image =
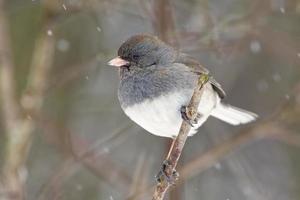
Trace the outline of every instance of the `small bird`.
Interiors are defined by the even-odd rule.
[[[183,119],[183,109],[188,105],[197,83],[198,79],[201,74],[205,74],[209,75],[208,83],[204,85],[203,92],[198,109],[198,116],[191,129],[188,135],[191,136],[196,133],[199,127],[211,116],[233,125],[244,124],[253,121],[257,118],[256,114],[233,106],[222,103],[221,100],[225,97],[225,93],[221,86],[198,61],[186,54],[182,53],[154,36],[145,34],[137,35],[131,37],[120,46],[117,57],[108,62],[108,65],[119,67],[120,81],[118,92],[118,97],[122,108],[128,117],[146,130],[154,135],[173,138],[177,136]]]

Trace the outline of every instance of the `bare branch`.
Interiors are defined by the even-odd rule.
[[[181,178],[178,183],[176,183],[177,186],[184,183],[186,180],[199,174],[213,166],[218,162],[223,159],[229,154],[238,148],[242,146],[250,143],[256,140],[267,139],[277,139],[286,143],[291,144],[297,147],[300,144],[298,135],[293,131],[286,128],[286,125],[293,126],[298,124],[300,122],[298,121],[300,114],[300,104],[299,99],[300,95],[300,84],[298,84],[293,91],[295,95],[287,102],[283,102],[270,118],[260,122],[249,128],[243,130],[238,134],[232,137],[213,147],[206,152],[200,155],[196,158],[183,166],[179,171]],[[153,190],[155,186],[149,186],[147,190],[142,191],[125,199],[129,200],[141,199],[141,197]]]
[[[268,138],[273,135],[282,134],[285,132],[279,127],[275,123],[266,122],[245,131],[233,137],[226,141],[224,141],[220,144],[210,149],[206,152],[201,155],[197,158],[186,164],[180,171],[181,175],[185,180],[196,175],[213,166],[227,155],[237,148],[241,147],[243,145],[248,144],[256,139]]]
[[[151,159],[150,161],[146,159],[146,154],[142,152],[138,159],[137,165],[134,171],[134,173],[132,183],[130,187],[129,194],[134,194],[144,190],[147,188],[147,181],[149,177],[149,162],[151,162]]]
[[[159,36],[162,40],[173,45],[174,46],[178,47],[179,45],[175,25],[174,14],[173,9],[169,0],[158,0],[154,2],[153,8],[153,12],[155,17],[153,18],[152,25],[155,30]]]
[[[183,120],[181,127],[178,134],[176,138],[173,142],[166,159],[170,165],[166,168],[165,172],[167,176],[171,177],[173,172],[175,169],[186,141],[189,131],[190,133],[191,126],[187,121]],[[204,74],[200,75],[198,83],[195,89],[192,97],[187,107],[187,109],[186,113],[190,120],[193,121],[196,119],[197,115],[197,109],[199,105],[203,92],[203,87],[206,83],[208,79],[208,75]],[[156,185],[156,186],[152,200],[159,200],[163,199],[166,192],[171,185],[168,181],[162,181]]]
[[[11,47],[9,33],[9,29],[4,10],[4,0],[0,0],[0,56],[1,78],[1,87],[3,104],[3,108],[5,124],[7,129],[13,128],[15,123],[20,116],[19,116],[18,104],[16,98],[15,90],[14,73],[14,64],[13,66]]]
[[[3,182],[5,190],[7,194],[5,199],[24,199],[23,184],[26,179],[26,175],[25,162],[27,158],[27,154],[31,143],[31,135],[35,127],[36,123],[31,117],[32,114],[38,113],[43,103],[45,89],[50,68],[52,66],[52,62],[54,51],[54,41],[53,37],[48,36],[44,33],[36,43],[36,46],[33,55],[33,59],[30,71],[27,88],[23,95],[21,97],[21,106],[17,103],[18,101],[15,96],[16,89],[14,85],[13,65],[11,59],[10,45],[9,43],[10,39],[8,35],[7,22],[3,13],[3,2],[0,0],[0,41],[1,63],[1,80],[4,116],[6,123],[6,129],[7,135],[5,161],[3,169],[3,174],[4,178]]]
[[[55,172],[45,184],[41,187],[36,199],[42,200],[44,199],[55,198],[53,190],[57,191],[59,195],[63,192],[61,188],[56,186],[60,183],[66,182],[69,178],[74,176],[83,167],[89,170],[93,174],[98,177],[105,180],[110,184],[117,187],[119,191],[128,192],[128,186],[131,182],[131,179],[127,172],[113,162],[104,149],[112,149],[124,141],[131,133],[131,131],[125,131],[132,126],[127,124],[122,126],[121,126],[113,132],[108,135],[107,137],[93,143],[85,142],[87,143],[82,142],[83,138],[78,137],[75,133],[71,133],[70,144],[73,151],[55,171]],[[65,132],[70,132],[65,126],[57,126],[57,122],[45,118],[45,116],[35,116],[42,126],[47,128],[50,132],[58,132],[61,136]]]
[[[1,91],[2,103],[3,117],[5,122],[5,126],[7,134],[7,149],[6,149],[8,153],[6,161],[6,166],[4,166],[4,177],[7,179],[2,183],[6,185],[5,186],[4,191],[14,191],[13,193],[5,194],[8,198],[15,195],[19,197],[23,197],[22,190],[22,185],[19,180],[20,170],[21,169],[14,167],[20,163],[16,160],[12,159],[13,155],[11,151],[11,145],[16,146],[19,142],[18,137],[21,133],[19,128],[20,122],[20,109],[16,97],[16,91],[14,79],[14,68],[12,59],[12,55],[10,41],[8,23],[5,15],[4,8],[4,1],[0,0],[0,49],[1,85]]]
[[[181,178],[177,184],[176,182],[176,186],[183,184],[186,180],[199,174],[213,166],[218,162],[223,159],[229,154],[238,148],[249,143],[254,141],[258,139],[271,138],[275,136],[282,135],[282,136],[291,134],[288,130],[283,129],[275,123],[269,121],[265,121],[252,128],[245,130],[242,132],[208,150],[208,151],[200,155],[196,158],[188,163],[184,165],[182,169],[179,169],[179,173],[181,174]],[[154,189],[154,186],[150,186],[148,189],[135,194],[126,199],[131,200],[140,199],[141,196],[143,196],[150,191]]]

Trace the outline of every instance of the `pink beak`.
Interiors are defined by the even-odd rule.
[[[118,67],[124,66],[129,64],[129,62],[123,59],[118,56],[119,57],[117,57],[113,59],[108,62],[108,65]]]

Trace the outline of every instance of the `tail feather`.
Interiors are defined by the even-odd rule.
[[[258,116],[258,115],[249,111],[244,110],[233,106],[220,103],[212,112],[211,115],[223,121],[233,125],[236,125],[248,123],[255,120]]]

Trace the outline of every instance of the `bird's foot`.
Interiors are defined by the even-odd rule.
[[[184,120],[192,127],[194,127],[195,124],[197,124],[202,115],[199,113],[196,114],[196,118],[194,119],[192,119],[192,117],[196,111],[194,109],[190,108],[189,108],[186,106],[182,106],[180,110],[183,121]]]
[[[158,183],[161,183],[166,182],[171,185],[175,185],[175,183],[179,176],[179,173],[174,169],[173,169],[171,174],[169,176],[169,173],[167,171],[168,169],[171,165],[169,161],[168,160],[164,160],[163,164],[162,165],[161,169],[157,175],[155,177]]]

